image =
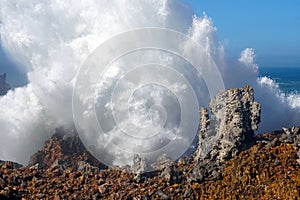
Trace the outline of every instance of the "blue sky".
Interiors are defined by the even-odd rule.
[[[239,56],[239,52],[245,48],[250,47],[256,49],[257,61],[262,67],[300,67],[300,0],[294,0],[223,0],[183,0],[181,1],[191,4],[194,9],[196,14],[201,16],[204,11],[213,20],[214,24],[217,28],[219,38],[232,56]]]
[[[18,66],[18,64],[13,62],[13,60],[9,58],[10,57],[6,54],[1,46],[1,42],[0,45],[0,73],[4,73],[3,72],[7,73],[7,82],[13,87],[21,86],[23,85],[27,82],[25,72],[22,72]]]

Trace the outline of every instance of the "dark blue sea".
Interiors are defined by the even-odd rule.
[[[277,67],[271,68],[273,67],[270,67],[266,68],[260,68],[259,70],[260,76],[266,76],[272,79],[277,83],[279,84],[279,88],[281,89],[283,93],[287,94],[296,93],[300,94],[300,67]]]

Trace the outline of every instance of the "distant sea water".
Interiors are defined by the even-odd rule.
[[[260,76],[265,76],[270,78],[276,82],[278,84],[281,91],[286,94],[300,94],[300,67],[267,67],[263,68],[259,68],[259,72]]]

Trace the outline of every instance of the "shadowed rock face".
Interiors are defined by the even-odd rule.
[[[36,166],[46,169],[54,165],[52,163],[58,164],[65,168],[71,167],[81,169],[91,168],[89,164],[103,170],[106,166],[92,156],[87,150],[82,143],[75,129],[73,130],[66,130],[62,128],[57,128],[55,134],[51,138],[51,139],[46,141],[44,145],[43,149],[32,155],[29,162],[28,167]]]
[[[0,96],[2,96],[6,94],[10,88],[10,87],[6,82],[6,75],[5,73],[1,73],[0,76]]]
[[[210,112],[205,108],[201,108],[200,113],[200,128],[198,134],[199,141],[195,156],[195,161],[198,162],[207,158],[211,160],[223,161],[233,157],[242,150],[250,146],[253,142],[254,130],[256,130],[260,121],[260,104],[254,100],[254,91],[250,86],[246,85],[244,88],[227,90],[218,94],[210,103]]]

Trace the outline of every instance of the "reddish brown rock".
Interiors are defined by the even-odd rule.
[[[92,166],[96,167],[100,169],[105,169],[106,166],[93,157],[85,148],[75,130],[65,130],[62,128],[56,130],[56,132],[51,138],[51,139],[46,141],[43,148],[35,154],[31,156],[28,166],[29,167],[35,166],[37,163],[40,168],[48,169],[56,160],[62,167],[67,168],[71,167],[77,169],[81,164],[77,162],[83,162],[88,163]]]

